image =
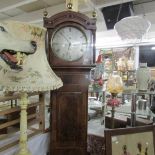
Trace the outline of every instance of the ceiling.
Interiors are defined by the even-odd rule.
[[[40,21],[38,20],[42,20],[43,12],[44,8],[47,8],[48,11],[50,16],[58,12],[63,11],[66,9],[65,6],[65,0],[0,0],[0,20],[7,20],[9,19],[18,20],[30,22],[37,23]],[[121,0],[121,1],[117,0],[79,0],[79,11],[83,13],[87,13],[92,11],[94,8],[99,9],[102,7],[119,3],[122,1],[124,1],[122,2],[131,1],[133,0]]]
[[[66,10],[65,4],[65,0],[0,0],[0,20],[15,20],[27,22],[42,25],[43,13],[45,9],[45,7],[49,14],[49,16],[51,16],[59,12]],[[97,30],[98,36],[104,35],[104,36],[108,35],[112,35],[112,32],[107,30],[104,18],[102,13],[101,12],[101,8],[108,6],[119,4],[131,1],[134,1],[134,5],[135,15],[145,15],[145,18],[149,19],[151,22],[153,26],[154,32],[155,30],[155,0],[79,0],[79,12],[86,14],[86,15],[91,16],[92,11],[95,9],[97,12]]]
[[[49,16],[51,16],[56,13],[66,10],[65,5],[65,0],[0,0],[0,20],[17,20],[22,21],[39,24],[42,24],[43,12],[46,7],[48,12],[49,12]],[[103,26],[104,25],[104,21],[103,16],[100,10],[104,7],[108,6],[122,3],[130,1],[134,1],[136,9],[137,7],[138,12],[135,14],[142,13],[147,13],[147,11],[152,12],[150,11],[155,12],[155,5],[150,5],[148,8],[147,4],[149,3],[150,4],[155,3],[155,0],[79,0],[79,11],[88,15],[89,16],[91,16],[91,12],[95,9],[97,10],[98,17],[97,18],[97,22],[103,22]],[[144,3],[147,8],[144,12]],[[107,27],[102,27],[105,28]]]

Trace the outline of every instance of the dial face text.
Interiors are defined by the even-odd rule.
[[[69,27],[64,27],[58,30],[54,35],[51,41],[51,43],[52,49],[55,55],[60,58],[66,61],[74,61],[80,59],[83,55],[86,50],[87,46],[87,40],[85,34],[80,30],[72,26],[67,26]]]

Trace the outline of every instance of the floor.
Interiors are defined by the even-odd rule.
[[[89,121],[88,122],[88,133],[94,134],[97,135],[103,135],[104,137],[104,125],[102,121],[104,120],[101,118],[95,118]]]

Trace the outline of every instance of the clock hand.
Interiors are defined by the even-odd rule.
[[[62,33],[61,34],[69,44],[71,44],[67,37]]]
[[[69,43],[68,50],[69,51],[71,44],[72,43]]]

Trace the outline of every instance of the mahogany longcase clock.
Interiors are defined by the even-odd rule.
[[[95,58],[95,47],[96,21],[95,19],[91,19],[84,15],[78,12],[68,11],[64,11],[53,16],[49,18],[45,17],[44,20],[44,25],[47,29],[46,44],[46,49],[49,62],[50,65],[57,75],[62,79],[63,83],[63,87],[57,90],[51,92],[51,119],[50,124],[51,128],[50,137],[50,154],[55,155],[87,155],[87,111],[88,93],[89,75],[90,69],[94,66]]]

